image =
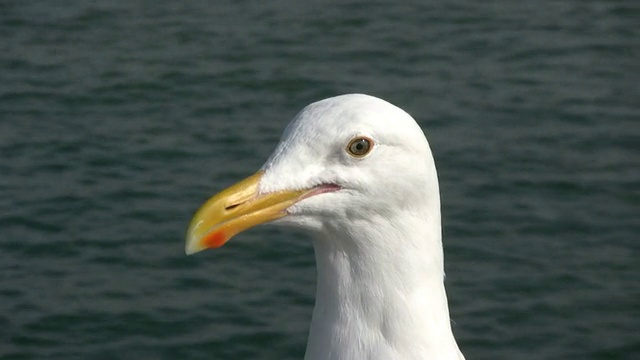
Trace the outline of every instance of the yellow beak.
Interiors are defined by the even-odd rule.
[[[264,194],[258,193],[258,184],[263,175],[262,170],[222,191],[208,200],[196,213],[191,221],[188,231],[185,250],[188,255],[210,248],[217,248],[226,243],[230,238],[243,231],[259,224],[275,220],[286,215],[286,209],[298,201],[305,198],[312,190],[283,191]]]

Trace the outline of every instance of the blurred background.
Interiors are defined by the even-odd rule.
[[[640,145],[640,8],[637,1],[586,0],[402,2],[382,1],[159,1],[2,0],[0,12],[0,359],[302,359],[315,295],[315,267],[311,240],[302,233],[266,225],[243,233],[221,249],[185,257],[184,237],[191,215],[209,195],[256,171],[274,148],[287,122],[307,103],[343,93],[361,92],[384,98],[411,113],[427,134],[438,166],[442,196],[447,284],[454,332],[466,359],[640,359],[640,289],[639,285]]]

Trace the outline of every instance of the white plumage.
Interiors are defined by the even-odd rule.
[[[313,239],[317,266],[317,291],[305,359],[463,359],[452,333],[444,284],[444,278],[439,189],[435,164],[426,138],[412,117],[399,108],[378,98],[359,94],[349,94],[319,101],[304,108],[288,126],[279,145],[264,166],[257,190],[260,194],[266,194],[334,186],[330,191],[315,191],[300,198],[285,209],[286,214],[273,222],[293,226],[309,231]],[[372,141],[372,150],[361,158],[349,153],[348,145],[354,138],[365,138]]]

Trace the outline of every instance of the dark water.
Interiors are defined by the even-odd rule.
[[[439,169],[443,200],[447,282],[455,333],[467,359],[640,359],[640,289],[639,285],[640,145],[640,11],[637,1],[458,1],[438,3],[326,1],[310,4],[292,1],[11,1],[0,3],[0,359],[302,359],[316,289],[312,243],[302,234],[264,226],[240,235],[222,249],[187,258],[183,252],[184,231],[193,212],[207,196],[256,170],[274,147],[285,124],[307,103],[340,93],[363,92],[382,97],[413,113],[429,137]]]

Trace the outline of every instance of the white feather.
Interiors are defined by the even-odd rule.
[[[463,359],[452,333],[444,284],[443,255],[441,237],[440,198],[435,164],[426,138],[412,117],[398,107],[375,97],[357,94],[350,94],[319,101],[304,108],[288,126],[278,147],[263,167],[265,173],[260,184],[260,192],[309,188],[322,183],[332,183],[342,186],[342,190],[310,197],[289,208],[289,215],[275,222],[308,230],[313,235],[318,274],[317,292],[305,359]],[[354,158],[345,151],[349,141],[356,136],[366,136],[374,140],[373,150],[364,158]]]

